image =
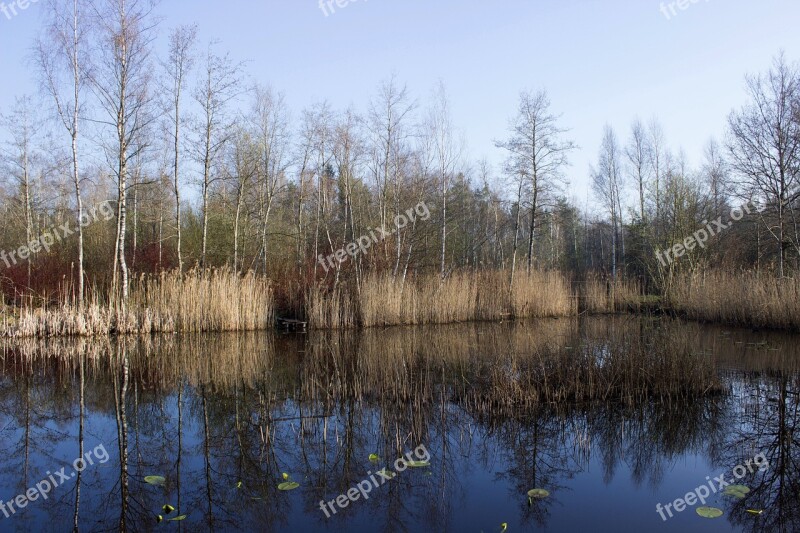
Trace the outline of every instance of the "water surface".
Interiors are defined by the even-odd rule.
[[[795,335],[726,329],[663,319],[621,317],[283,335],[270,333],[91,340],[58,340],[5,344],[0,363],[0,495],[9,517],[0,514],[1,531],[108,531],[500,531],[505,522],[508,531],[800,531],[800,450],[796,428],[800,406],[797,367],[800,349]],[[691,506],[664,521],[657,510],[723,474],[732,483],[734,467],[751,464],[737,482],[751,489],[743,500],[711,493],[706,504],[724,510],[721,518],[702,519]],[[406,469],[384,483],[377,470],[397,470],[397,459],[415,451],[431,465]],[[57,481],[48,494],[11,511],[7,504],[46,481]],[[343,508],[320,507],[361,484],[371,490]],[[72,463],[82,450],[92,458],[78,476]],[[278,490],[285,474],[300,487],[289,491]],[[547,489],[550,497],[529,500],[528,490]],[[145,482],[147,475],[164,477],[164,486]],[[177,509],[169,514],[161,509],[166,503]]]

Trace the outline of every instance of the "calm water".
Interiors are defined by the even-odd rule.
[[[4,502],[1,531],[70,531],[76,522],[82,531],[411,531],[500,532],[505,522],[508,531],[800,531],[800,477],[798,337],[631,317],[504,324],[488,324],[299,335],[248,334],[91,341],[35,342],[4,346],[0,367],[0,498]],[[724,510],[721,518],[702,519],[691,506],[664,521],[656,510],[723,474],[730,482],[739,464],[740,483],[752,490],[742,499],[711,493],[706,504]],[[676,382],[656,392],[617,383],[613,370],[626,350],[634,353],[625,370],[640,379]],[[562,362],[580,358],[611,377],[609,381],[565,386],[561,401],[550,401],[561,384],[584,378]],[[341,508],[321,510],[320,501],[332,501],[360,483],[365,495]],[[408,454],[431,465],[398,471],[397,459]],[[587,387],[606,390],[605,401],[590,401],[574,391]],[[73,464],[81,447],[90,458],[79,476]],[[397,474],[387,482],[374,473],[385,466]],[[279,491],[285,472],[299,488]],[[547,489],[549,498],[528,499],[528,490]],[[165,503],[178,509],[165,514]]]

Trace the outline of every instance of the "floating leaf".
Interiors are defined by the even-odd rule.
[[[244,484],[240,481],[238,481],[236,487],[237,489],[241,489],[243,485]]]
[[[508,527],[508,524],[506,523],[502,523],[501,526],[501,533],[506,531]]]
[[[172,506],[168,504],[167,504],[163,506],[162,509],[165,514],[170,514],[175,511],[175,508]]]
[[[284,482],[278,485],[278,489],[282,491],[288,491],[293,490],[299,487],[300,486],[298,483],[294,482]]]
[[[163,516],[158,514],[156,518],[158,523],[159,523],[163,521]]]
[[[724,495],[734,497],[738,499],[742,499],[746,497],[746,494],[750,492],[749,488],[743,485],[731,485],[727,486],[723,492]]]
[[[700,516],[706,518],[717,518],[723,515],[723,511],[717,508],[704,506],[696,508],[696,513]]]
[[[169,521],[182,521],[186,519],[187,517],[187,515],[182,515],[175,517],[168,520]]]
[[[426,461],[422,461],[410,460],[406,462],[407,466],[414,468],[419,468],[428,467],[430,466],[430,462]]]
[[[376,454],[375,455],[374,453],[369,455],[369,461],[373,463],[376,463],[380,461],[380,457]]]
[[[144,479],[145,482],[152,485],[159,486],[164,486],[166,481],[165,477],[159,476],[146,476]]]
[[[763,513],[763,510],[757,510],[749,509],[745,511],[750,514],[759,515]]]
[[[283,473],[282,476],[284,480],[289,480],[290,477],[288,473]]]
[[[529,498],[538,499],[542,499],[546,498],[550,496],[550,492],[544,489],[539,488],[535,488],[528,491]]]

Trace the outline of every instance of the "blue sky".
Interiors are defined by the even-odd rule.
[[[605,122],[609,122],[624,138],[634,117],[660,117],[672,148],[684,147],[693,164],[700,161],[703,146],[712,135],[721,139],[728,112],[744,103],[743,76],[767,69],[773,56],[783,48],[791,60],[800,60],[800,3],[795,0],[701,0],[669,19],[660,11],[661,0],[503,0],[497,1],[357,0],[325,17],[316,0],[163,0],[160,8],[162,41],[171,26],[198,22],[202,40],[218,39],[234,58],[249,61],[248,72],[255,79],[284,92],[295,117],[306,106],[326,98],[335,108],[364,107],[380,81],[395,73],[423,105],[440,79],[448,89],[456,125],[464,132],[468,155],[497,163],[503,158],[492,141],[504,137],[509,117],[514,113],[519,90],[546,88],[572,139],[581,146],[570,159],[571,195],[582,202],[587,198],[589,165],[595,160]],[[33,4],[10,21],[0,13],[0,112],[8,109],[15,96],[36,89],[23,59],[40,24],[41,4]]]

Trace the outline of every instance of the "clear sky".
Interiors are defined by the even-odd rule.
[[[711,136],[722,138],[727,113],[744,102],[743,75],[768,69],[772,57],[782,48],[791,60],[800,60],[800,3],[796,0],[700,0],[668,17],[661,11],[662,0],[358,0],[325,16],[316,0],[164,0],[160,6],[162,42],[169,29],[180,24],[198,22],[203,42],[214,38],[237,59],[248,60],[249,75],[284,92],[295,116],[306,106],[326,98],[335,108],[363,108],[379,82],[394,73],[423,104],[440,78],[448,89],[456,125],[464,132],[469,155],[497,163],[503,158],[492,142],[504,136],[520,90],[546,88],[573,140],[581,146],[571,158],[571,194],[580,201],[587,197],[589,166],[596,158],[604,124],[609,122],[624,138],[634,117],[660,117],[672,148],[684,147],[693,164],[700,161],[703,146]],[[40,24],[41,4],[33,4],[10,20],[0,12],[0,112],[8,109],[15,96],[36,89],[23,59]]]

